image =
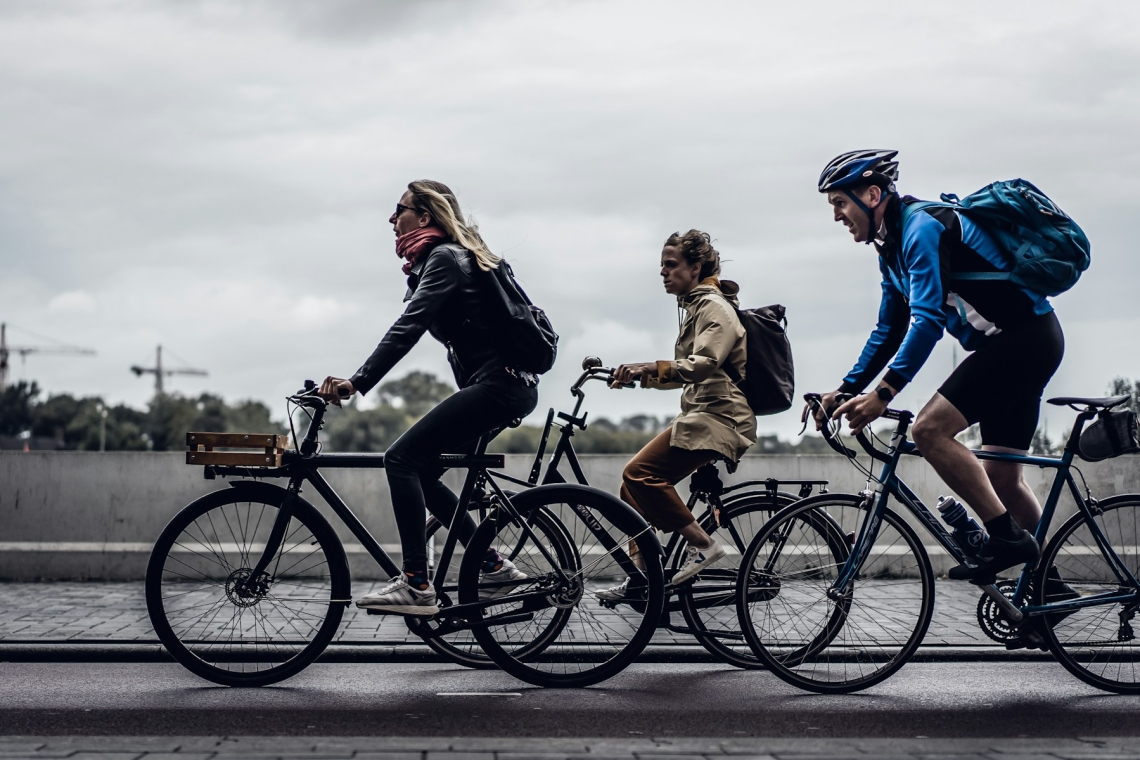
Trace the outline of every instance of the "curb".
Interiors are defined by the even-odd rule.
[[[109,662],[132,663],[174,662],[163,646],[156,641],[109,642],[103,641],[73,642],[0,642],[0,662]],[[332,644],[318,657],[318,662],[331,663],[446,663],[451,662],[423,644]],[[910,662],[1036,661],[1053,661],[1051,653],[1032,650],[1010,650],[997,646],[948,646],[920,646]],[[638,658],[638,662],[655,663],[716,663],[721,662],[698,645],[650,645]]]

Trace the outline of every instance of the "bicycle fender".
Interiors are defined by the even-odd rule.
[[[284,494],[288,491],[284,487],[274,484],[256,480],[234,480],[227,483],[231,488],[258,490],[267,493]]]

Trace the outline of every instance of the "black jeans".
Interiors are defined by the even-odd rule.
[[[385,466],[391,493],[395,517],[401,540],[404,570],[422,572],[427,568],[425,508],[445,525],[449,526],[458,504],[458,497],[439,480],[445,470],[438,463],[439,454],[472,452],[480,436],[528,415],[537,406],[538,394],[537,387],[504,371],[499,371],[459,391],[436,406],[400,437],[385,453]],[[466,544],[476,527],[469,514],[464,514],[456,529],[459,542]]]

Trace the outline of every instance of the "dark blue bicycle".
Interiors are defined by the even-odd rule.
[[[938,519],[897,475],[896,469],[903,454],[920,454],[906,436],[913,414],[889,409],[884,417],[897,422],[886,448],[876,447],[864,431],[855,437],[864,450],[883,465],[877,476],[857,462],[856,453],[839,440],[837,422],[824,427],[826,441],[868,474],[867,488],[860,494],[825,494],[805,499],[778,512],[752,540],[738,574],[738,615],[742,631],[756,655],[774,673],[790,684],[819,693],[848,693],[882,682],[907,662],[922,641],[934,612],[935,584],[931,561],[912,524],[923,527],[956,562],[968,562],[967,556]],[[1140,494],[1125,494],[1099,501],[1074,479],[1074,461],[1083,427],[1099,413],[1128,402],[1127,395],[1107,398],[1054,398],[1048,403],[1072,407],[1078,414],[1060,458],[976,451],[977,457],[1057,470],[1035,537],[1044,548],[1039,562],[1025,565],[1015,579],[983,585],[978,618],[987,635],[1015,646],[1041,642],[1074,675],[1097,688],[1120,693],[1140,693],[1140,646],[1133,628],[1140,601]],[[1078,508],[1045,543],[1060,497],[1066,486]],[[892,498],[901,504],[907,520],[888,505]],[[820,396],[808,395],[807,402],[819,409]]]

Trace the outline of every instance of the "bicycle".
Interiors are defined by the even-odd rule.
[[[686,505],[709,535],[720,529],[728,535],[728,556],[702,571],[691,582],[677,586],[667,583],[665,612],[659,627],[677,633],[692,635],[711,654],[727,664],[743,668],[758,668],[763,666],[746,646],[736,623],[735,598],[738,564],[751,539],[767,519],[781,508],[809,496],[816,485],[826,492],[827,480],[788,480],[769,478],[762,481],[747,481],[729,486],[723,485],[716,462],[698,469],[690,478],[690,496]],[[587,356],[583,363],[583,373],[570,390],[577,400],[573,413],[557,415],[563,422],[543,483],[564,482],[559,466],[564,458],[580,485],[587,483],[571,441],[575,429],[586,430],[586,415],[578,416],[584,399],[583,385],[592,378],[612,383],[613,369],[602,366],[601,359]],[[668,580],[684,560],[686,542],[675,533],[664,547]],[[552,408],[548,414],[529,482],[536,482],[540,464],[553,425],[554,413]],[[685,626],[671,623],[671,614],[682,613]],[[721,460],[729,474],[735,472],[737,463]],[[783,486],[797,486],[799,494],[792,494],[779,489]],[[705,506],[701,514],[695,508],[699,502]],[[763,490],[744,490],[762,485]]]
[[[735,603],[737,566],[753,536],[774,512],[809,495],[816,485],[826,492],[827,480],[778,480],[773,478],[724,486],[715,463],[698,470],[690,479],[690,496],[687,505],[708,533],[720,530],[727,534],[729,555],[697,575],[693,581],[676,587],[667,582],[665,590],[666,604],[658,627],[677,633],[693,635],[709,653],[728,664],[743,668],[763,667],[748,647],[738,627]],[[527,478],[522,479],[495,472],[500,479],[524,488],[568,482],[560,467],[568,465],[571,477],[580,485],[590,485],[572,442],[575,432],[587,430],[587,413],[580,412],[585,399],[584,385],[592,379],[612,383],[614,369],[605,367],[597,357],[586,357],[582,364],[583,372],[569,390],[576,401],[571,413],[549,410]],[[440,653],[467,667],[488,667],[493,665],[469,630],[426,640]],[[664,548],[667,581],[683,561],[685,542],[674,534]],[[429,558],[434,555],[433,545],[446,530],[434,517],[428,522]],[[558,437],[544,469],[555,417],[560,420]],[[798,495],[779,490],[783,486],[799,486]],[[681,613],[685,624],[677,625],[671,616]],[[603,607],[612,608],[615,603],[598,600]],[[731,474],[736,464],[724,462]],[[697,512],[697,503],[705,505],[703,511]],[[763,490],[744,490],[762,485]]]
[[[970,561],[948,531],[895,472],[902,455],[921,455],[906,436],[913,414],[889,409],[883,416],[897,423],[884,452],[862,432],[855,439],[882,468],[877,478],[867,467],[868,486],[862,493],[815,496],[781,510],[754,538],[742,563],[737,592],[738,620],[753,651],[778,677],[797,687],[822,693],[847,693],[867,688],[891,676],[911,658],[925,634],[933,612],[935,588],[930,559],[914,529],[887,504],[891,497],[959,563]],[[1079,412],[1060,458],[974,451],[979,459],[1011,462],[1057,470],[1034,538],[1044,547],[1040,561],[1023,566],[1015,579],[982,583],[977,618],[986,634],[1013,647],[1033,643],[1035,635],[1071,674],[1100,689],[1121,693],[1140,693],[1140,657],[1132,624],[1140,604],[1140,494],[1123,494],[1098,502],[1085,484],[1083,496],[1072,473],[1081,432],[1093,416],[1129,401],[1128,395],[1106,398],[1060,397],[1048,401]],[[1067,485],[1078,509],[1045,544],[1061,493]],[[829,420],[823,432],[830,446],[857,464],[856,453],[842,442]],[[819,394],[804,397],[814,411],[822,408]]]
[[[304,389],[288,399],[310,416],[306,435],[273,466],[206,465],[205,478],[236,477],[230,488],[212,492],[189,504],[170,521],[156,542],[146,572],[146,598],[150,619],[161,641],[175,659],[197,675],[225,686],[259,686],[287,679],[314,661],[331,641],[352,598],[346,552],[327,519],[301,495],[302,486],[310,484],[380,566],[394,577],[401,571],[320,473],[321,468],[383,468],[384,454],[321,453],[318,435],[327,406],[309,380]],[[503,467],[504,456],[484,453],[490,436],[483,436],[472,453],[441,455],[441,467],[467,469],[455,520],[475,504],[485,504],[488,512],[462,554],[455,586],[443,583],[457,554],[453,530],[445,543],[434,582],[442,608],[438,615],[413,629],[427,640],[454,631],[471,630],[492,661],[516,677],[539,686],[576,687],[596,683],[620,671],[637,657],[652,636],[664,602],[660,544],[642,518],[612,495],[584,486],[567,484],[536,487],[512,496],[502,491],[490,467]],[[631,574],[643,589],[641,602],[619,613],[590,605],[590,591]],[[483,582],[483,560],[493,546],[513,561],[528,577],[508,583]],[[643,544],[645,571],[638,569],[625,551],[630,539]],[[596,544],[575,545],[586,524]],[[287,487],[260,481],[274,478],[288,478]],[[605,624],[605,641],[592,633]],[[555,517],[556,511],[573,521],[568,524]]]

